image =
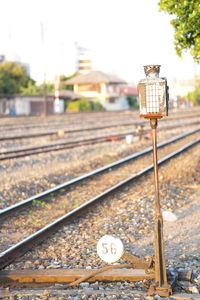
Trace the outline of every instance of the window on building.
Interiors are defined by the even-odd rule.
[[[99,84],[82,84],[78,86],[78,91],[81,92],[88,92],[92,91],[100,93],[100,88]]]
[[[116,102],[116,98],[112,97],[113,98],[109,98],[109,103],[113,103],[112,104]]]

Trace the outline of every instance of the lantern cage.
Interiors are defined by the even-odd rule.
[[[140,106],[140,117],[149,118],[161,118],[168,115],[168,93],[167,80],[164,78],[159,78],[160,65],[148,65],[143,67],[146,75],[146,78],[141,80],[138,85],[139,98]]]

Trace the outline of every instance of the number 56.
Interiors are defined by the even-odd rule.
[[[112,253],[110,254],[115,255],[117,251],[116,246],[116,244],[112,242],[111,243],[107,243],[103,242],[102,245],[102,250],[103,254],[107,254]]]

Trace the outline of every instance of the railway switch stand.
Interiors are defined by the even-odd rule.
[[[155,267],[155,284],[150,287],[149,293],[150,295],[157,294],[161,295],[163,291],[169,294],[171,293],[171,288],[167,282],[166,265],[164,251],[163,228],[163,220],[161,212],[159,193],[158,169],[157,148],[157,127],[158,119],[168,115],[168,91],[167,80],[164,78],[159,78],[160,65],[145,65],[144,69],[146,76],[146,78],[140,81],[138,85],[139,96],[140,106],[140,116],[145,118],[150,119],[150,123],[152,131],[153,154],[154,170],[155,198],[155,210],[154,245]]]
[[[101,259],[108,263],[113,263],[121,258],[130,262],[130,264],[120,265],[111,265],[101,269],[95,270],[90,274],[71,283],[70,286],[73,286],[83,281],[88,280],[93,276],[97,276],[98,280],[105,280],[104,272],[107,272],[107,280],[115,281],[116,280],[124,280],[124,276],[131,281],[138,281],[146,279],[154,279],[154,283],[150,287],[148,291],[148,295],[157,295],[165,297],[169,297],[172,292],[171,286],[168,284],[164,251],[163,228],[163,220],[161,212],[159,194],[158,170],[157,149],[157,120],[168,115],[168,90],[166,78],[159,78],[160,65],[148,65],[144,67],[146,75],[146,78],[140,81],[138,86],[140,105],[140,116],[149,119],[152,131],[153,154],[154,170],[155,196],[155,214],[154,237],[154,256],[150,257],[146,260],[141,259],[131,254],[123,252],[123,246],[120,240],[111,236],[103,236],[97,244],[97,251]],[[111,269],[118,271],[118,273],[109,273]],[[98,278],[97,274],[102,274],[103,277]],[[131,269],[131,274],[126,270]],[[123,270],[119,271],[121,267]]]

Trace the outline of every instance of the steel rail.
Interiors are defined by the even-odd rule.
[[[121,124],[107,125],[99,127],[93,127],[83,128],[68,130],[63,130],[64,134],[65,133],[73,133],[87,131],[92,131],[105,129],[109,128],[120,127],[125,126],[123,127],[137,125],[144,123],[145,122],[138,122],[140,123],[132,122],[128,122],[130,123]],[[49,131],[50,132],[37,133],[29,135],[14,136],[2,137],[1,136],[0,141],[8,140],[12,140],[29,138],[40,137],[54,135],[58,133],[58,131],[63,129],[59,129],[59,130]]]
[[[66,142],[54,144],[50,144],[41,146],[37,146],[33,147],[19,149],[11,151],[0,152],[0,156],[0,161],[5,160],[24,157],[27,156],[49,152],[56,151],[73,148],[85,145],[88,145],[100,143],[123,139],[127,134],[132,134],[132,132],[121,134],[103,136],[89,139],[85,139],[72,142]],[[10,154],[15,154],[13,155],[8,155]],[[5,156],[1,157],[3,154]],[[17,154],[14,153],[19,153]]]
[[[123,139],[126,135],[133,134],[132,130],[131,132],[126,132],[126,133],[104,136],[89,139],[85,139],[72,142],[67,142],[52,144],[45,145],[32,147],[13,150],[8,151],[0,152],[0,161],[19,158],[33,155],[38,154],[69,149],[86,145],[96,144],[98,143],[109,142],[115,140],[119,140]],[[167,127],[167,129],[172,129],[177,127],[173,125],[174,126]],[[143,130],[143,134],[148,132],[150,130]],[[200,124],[200,121],[196,122],[192,123],[194,124]],[[165,131],[166,126],[160,129]],[[135,136],[139,136],[138,132]],[[180,127],[184,126],[186,125],[182,125]]]
[[[52,125],[52,121],[54,126],[56,125],[61,126],[67,126],[67,127],[72,124],[77,124],[77,122],[76,115],[74,119],[74,114],[64,114],[64,118],[62,118],[63,114],[59,114],[59,116],[57,115],[55,119],[54,116],[48,116],[49,118],[45,119],[35,116],[32,120],[32,117],[28,116],[27,115],[28,123],[24,125],[24,120],[15,120],[18,122],[12,123],[2,123],[0,124],[0,128],[5,128],[7,127],[11,129],[14,128],[18,129],[23,128],[27,128],[40,127]],[[112,115],[110,112],[106,111],[101,115],[96,115],[92,116],[92,114],[89,115],[93,117],[89,120],[93,121],[93,118],[97,119],[101,119],[102,123],[105,120],[111,122],[109,121],[114,121],[117,119],[118,122],[122,120],[124,120],[124,113],[119,112],[115,111]],[[133,121],[133,117],[138,116],[138,111],[133,112],[133,111],[129,113],[131,114],[125,115],[128,116]],[[186,112],[188,113],[182,115],[182,117],[186,118],[190,118],[191,114],[196,116],[196,113],[192,112]],[[80,122],[84,122],[85,118],[86,115],[82,112],[78,117],[80,118],[78,118]],[[106,116],[105,117],[105,113],[107,113],[111,115]],[[119,115],[116,114],[119,113]],[[197,115],[198,117],[198,112]]]
[[[70,113],[64,114],[64,119],[62,118],[63,114],[58,115],[60,118],[58,120],[52,116],[51,115],[49,119],[50,120],[46,119],[45,120],[40,117],[35,116],[35,117],[26,116],[24,117],[28,119],[29,123],[27,124],[22,123],[18,120],[17,119],[17,123],[8,123],[0,124],[0,128],[5,128],[7,127],[11,129],[14,128],[14,129],[29,128],[38,128],[51,125],[54,121],[56,122],[52,125],[63,126],[68,126],[74,123],[77,124],[76,118],[73,116],[79,114],[79,121],[84,121],[84,117],[86,116],[86,112],[82,112],[80,113]],[[118,122],[122,120],[124,120],[124,112],[120,111],[115,111],[111,112],[107,111],[103,111],[103,115],[96,115],[99,113],[94,111],[94,116],[92,116],[93,113],[89,113],[89,115],[96,119],[101,119],[103,123],[105,119],[110,122],[110,121],[114,121],[117,119]],[[132,121],[134,116],[138,116],[138,112],[136,110],[135,112],[131,111],[130,110],[130,114],[128,114],[128,118],[129,116]],[[181,117],[185,118],[190,117],[190,114],[197,116],[199,116],[198,112],[197,114],[189,111]],[[43,121],[41,122],[43,123],[38,125],[38,121]],[[105,116],[106,113],[108,113],[108,116]],[[34,121],[31,124],[30,121]]]
[[[137,122],[132,122],[117,124],[101,126],[102,127],[93,127],[74,129],[68,130],[64,130],[60,129],[47,132],[31,134],[31,135],[10,136],[4,137],[0,137],[0,141],[15,140],[19,139],[34,138],[40,137],[49,136],[57,134],[59,130],[61,130],[65,133],[72,133],[88,131],[92,131],[106,129],[120,127],[132,126],[136,126],[144,124],[146,124],[146,122],[144,121],[140,121],[140,120]],[[198,124],[200,123],[198,120],[197,122],[189,123],[192,124]],[[164,129],[161,126],[160,130]],[[184,126],[187,124],[184,124],[180,126]],[[166,127],[169,128],[171,127]],[[187,118],[189,118],[188,116]]]
[[[86,211],[94,205],[105,199],[108,196],[116,192],[120,189],[131,183],[132,181],[137,179],[153,170],[153,165],[151,165],[140,171],[128,178],[115,185],[88,201],[59,218],[50,224],[44,227],[13,246],[6,250],[0,254],[0,270],[4,268],[13,262],[17,257],[21,256],[28,251],[34,246],[37,245],[47,238],[48,236],[59,229],[63,225],[77,217],[82,215]],[[162,165],[175,157],[193,147],[199,143],[200,139],[196,139],[195,141],[191,142],[166,156],[158,161],[158,165]]]
[[[16,123],[11,123],[9,124],[0,124],[0,128],[4,129],[9,128],[9,130],[12,129],[23,129],[42,128],[52,126],[52,124],[50,123],[45,123],[41,125],[35,124],[36,123],[29,124],[31,123],[24,125],[25,124],[20,124],[16,126]],[[199,113],[189,112],[188,111],[186,115],[176,116],[176,121],[177,119],[177,118],[186,119],[190,118],[190,119],[195,117],[195,118],[200,116],[200,114]],[[100,129],[115,127],[122,126],[126,126],[134,124],[131,120],[130,123],[120,124],[113,124],[107,125],[100,127],[96,127],[95,131],[97,129],[101,130]],[[55,126],[53,127],[58,126],[58,128],[54,131],[56,132],[60,130],[64,130],[66,127],[70,125],[66,123],[64,126],[63,122],[58,122],[53,124]],[[66,132],[77,132],[81,130],[81,131],[85,130],[82,128],[80,129],[73,129]],[[173,115],[168,117],[168,120],[174,119],[175,118]],[[134,115],[135,114],[133,114],[128,117],[131,119],[133,119]],[[102,118],[102,122],[105,120],[103,119],[105,118],[99,117]],[[115,118],[112,118],[112,120],[115,120]],[[90,130],[92,130],[94,129],[90,128]],[[141,121],[142,123],[144,122],[142,121]],[[192,113],[192,117],[191,115]]]
[[[15,204],[8,207],[4,209],[0,210],[0,216],[1,218],[6,216],[27,205],[30,205],[34,200],[38,200],[50,195],[50,194],[55,192],[59,192],[61,189],[70,187],[74,184],[78,183],[95,175],[100,174],[110,169],[118,167],[123,164],[143,156],[151,152],[152,152],[152,146],[151,146],[142,151],[135,153],[124,158],[116,161],[112,163],[97,169],[68,181],[55,187],[33,196]],[[196,129],[188,132],[174,137],[162,142],[157,145],[158,148],[161,148],[178,141],[186,137],[196,133],[200,131],[200,127]]]
[[[58,126],[57,129],[53,129],[55,130],[44,133],[46,132],[43,133],[49,135],[57,133],[60,130],[62,130],[68,133],[80,132],[88,130],[92,131],[93,130],[99,130],[108,128],[133,125],[137,123],[131,121],[128,123],[124,123],[112,124],[98,127],[80,128],[74,129],[70,129],[66,130],[66,126],[67,127],[70,125],[66,123],[65,128],[63,124],[54,124],[54,128],[56,126]],[[11,126],[10,127],[5,125],[6,126],[1,125],[0,128],[2,127],[6,127],[3,129],[6,129],[7,126],[9,129],[20,129],[24,128],[27,129],[38,128],[42,128],[52,126],[52,124],[46,124],[37,126],[36,124],[32,126],[30,125],[14,127],[13,125]],[[29,137],[29,135],[22,135],[22,137]],[[39,133],[38,133],[39,135],[41,134]],[[199,116],[198,114],[197,117]],[[103,119],[102,122],[104,121]],[[142,120],[141,122],[143,122]],[[19,137],[21,137],[20,135]],[[110,120],[109,121],[110,123]]]

